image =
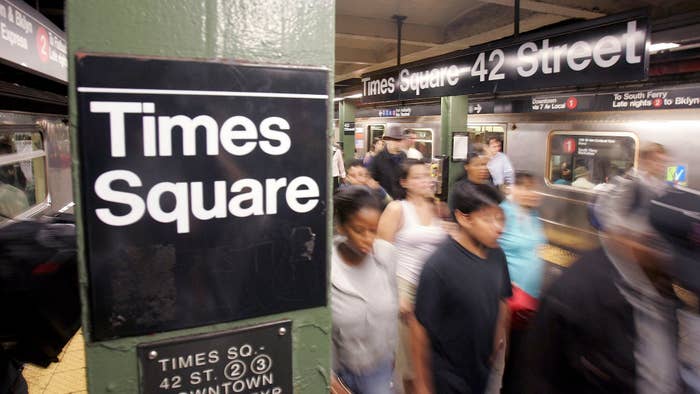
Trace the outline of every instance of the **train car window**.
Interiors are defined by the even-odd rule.
[[[428,160],[432,159],[433,155],[433,130],[426,128],[411,128],[412,131],[416,133],[415,148],[420,151],[424,159]]]
[[[46,177],[46,156],[42,134],[37,131],[10,131],[0,130],[0,222],[9,218],[13,218],[25,212],[34,206],[45,201],[47,196]]]
[[[622,175],[635,165],[637,146],[637,137],[631,133],[587,133],[565,132],[552,132],[549,138],[547,180],[550,185],[593,191],[605,190],[607,184],[617,175]]]
[[[505,153],[506,147],[505,134],[506,128],[506,124],[473,124],[469,123],[467,127],[469,150],[471,151],[472,144],[479,143],[486,145],[492,137],[498,138],[502,144],[501,150]],[[459,158],[455,158],[457,161]]]

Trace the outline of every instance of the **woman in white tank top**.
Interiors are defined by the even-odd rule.
[[[402,382],[406,393],[413,392],[412,345],[411,327],[416,323],[413,311],[417,283],[425,261],[446,238],[446,234],[441,225],[428,168],[421,160],[406,160],[402,165],[400,176],[400,183],[405,193],[405,199],[391,202],[386,208],[381,217],[378,228],[378,238],[394,243],[397,268],[397,278],[401,319],[399,324],[400,342],[397,357],[397,370],[400,375],[399,386]]]

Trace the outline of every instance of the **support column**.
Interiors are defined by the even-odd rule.
[[[463,162],[452,162],[452,143],[453,133],[458,132],[467,132],[468,96],[463,96],[455,96],[443,97],[441,100],[441,148],[443,153],[449,156],[449,186],[448,193],[449,193],[455,181],[463,172]]]
[[[90,150],[89,146],[77,146],[76,129],[78,118],[75,72],[77,51],[156,57],[200,59],[217,59],[255,63],[284,64],[324,67],[332,71],[327,91],[331,92],[333,81],[335,0],[324,0],[289,2],[285,0],[207,0],[187,1],[135,0],[125,1],[103,0],[84,1],[68,0],[66,8],[69,54],[71,136],[73,141],[73,178],[75,202],[80,208],[81,202],[78,148]],[[88,388],[90,393],[142,393],[139,384],[140,374],[137,358],[137,344],[165,340],[188,335],[225,331],[263,322],[285,319],[292,320],[292,355],[294,393],[327,393],[330,376],[330,342],[331,324],[329,307],[322,307],[300,310],[250,319],[167,332],[155,332],[150,335],[95,341],[91,334],[88,314],[89,280],[85,259],[86,246],[82,241],[78,244],[80,260],[80,281],[83,304],[83,328],[86,341],[86,355]],[[332,94],[327,103],[328,121],[324,138],[328,141],[332,134]],[[317,238],[326,237],[327,245],[331,245],[331,215],[327,215],[326,234],[316,234]],[[330,247],[325,251],[326,261],[330,261]],[[80,241],[84,227],[78,225]],[[329,178],[323,186],[330,190]],[[253,289],[264,293],[268,289]],[[79,215],[76,222],[81,223],[82,219]]]
[[[346,164],[353,160],[354,156],[355,140],[355,118],[356,108],[354,103],[345,100],[339,101],[339,125],[341,134],[340,137],[343,143],[343,157]],[[350,126],[347,129],[346,126]]]

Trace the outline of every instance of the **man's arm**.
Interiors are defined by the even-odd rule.
[[[501,301],[499,304],[499,311],[494,338],[494,345],[492,354],[491,358],[492,362],[496,359],[498,352],[505,348],[509,330],[510,318],[510,309],[505,301]]]

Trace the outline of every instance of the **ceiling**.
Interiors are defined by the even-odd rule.
[[[362,74],[397,65],[397,26],[392,16],[401,15],[406,17],[402,29],[401,64],[437,56],[513,35],[514,0],[336,0],[335,69],[335,81],[337,87],[360,84],[357,80]],[[652,35],[652,41],[673,39],[676,43],[682,36],[700,44],[700,0],[520,0],[520,33],[572,19],[589,19],[645,7],[651,12],[653,26],[661,26],[662,32]],[[37,9],[60,28],[65,30],[64,21],[65,0],[23,0],[28,4]]]
[[[25,3],[36,9],[59,28],[65,32],[64,19],[65,0],[24,0]]]
[[[336,47],[335,82],[353,80],[365,73],[397,65],[397,25],[392,15],[406,16],[402,28],[401,63],[407,63],[443,54],[506,37],[511,36],[514,30],[514,0],[336,0]],[[520,0],[520,33],[571,19],[591,19],[648,6],[653,19],[661,19],[685,14],[692,11],[700,11],[700,1],[696,0]]]

